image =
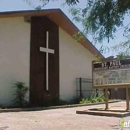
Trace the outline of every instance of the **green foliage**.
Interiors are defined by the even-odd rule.
[[[80,2],[78,1],[80,0],[65,0],[68,5],[74,5]]]
[[[127,53],[130,52],[130,23],[129,23],[126,25],[124,25],[124,22],[126,14],[127,14],[128,17],[130,14],[130,0],[102,0],[104,1],[98,0],[90,0],[86,1],[86,7],[84,8],[77,8],[77,6],[70,9],[71,14],[73,15],[73,19],[79,23],[79,22],[83,24],[84,29],[82,33],[85,35],[90,34],[93,38],[93,42],[98,43],[96,42],[103,43],[104,40],[107,39],[109,43],[110,38],[113,39],[115,38],[115,33],[119,31],[122,31],[123,35],[126,39],[126,41],[125,41],[120,44],[117,43],[117,45],[109,49],[103,46],[104,47],[101,47],[99,51],[102,53],[106,53],[106,51],[108,52],[111,50],[117,52],[117,51],[120,52],[120,50],[125,53]],[[125,57],[127,57],[126,54],[125,55]],[[119,59],[119,56],[118,57]],[[124,59],[124,56],[123,57]]]
[[[15,99],[14,98],[15,103],[19,106],[17,107],[23,107],[27,105],[27,101],[25,99],[26,95],[28,91],[28,87],[25,86],[25,83],[21,82],[17,82],[14,84],[15,90],[16,88]]]
[[[116,45],[111,48],[113,50],[111,51],[119,52],[117,56],[117,59],[126,59],[130,57],[130,36],[126,42],[119,43],[121,44]]]
[[[94,97],[96,98],[91,98],[90,101],[91,103],[95,103],[98,102],[98,98]]]
[[[78,103],[83,104],[91,103],[91,101],[89,101],[89,99],[82,98],[80,102]]]
[[[80,102],[78,103],[82,104],[93,103],[104,102],[105,100],[104,94],[100,94],[97,98],[95,95],[97,94],[94,94],[89,98],[84,99],[86,98],[82,98]]]
[[[120,0],[102,0],[104,1],[98,0],[88,0],[90,1],[86,1],[86,7],[82,9],[80,8],[75,7],[70,9],[71,14],[73,15],[74,19],[75,20],[82,23],[84,27],[84,33],[88,34],[88,33],[96,35],[95,41],[96,40],[100,42],[101,42],[106,38],[107,38],[109,42],[109,38],[114,38],[114,34],[117,30],[117,28],[123,26],[124,18],[124,17],[126,13],[129,14],[130,6],[130,0],[124,0],[126,1]],[[127,25],[127,33],[129,29],[128,29],[129,27]]]
[[[63,0],[63,4],[66,4],[70,6],[70,12],[72,15],[74,20],[81,23],[83,26],[84,30],[75,35],[74,37],[78,39],[78,41],[83,39],[83,36],[89,34],[93,37],[93,42],[97,43],[95,42],[103,43],[103,40],[107,39],[109,43],[110,38],[114,39],[115,37],[115,33],[120,30],[123,32],[125,37],[128,38],[123,44],[130,42],[130,22],[129,24],[125,26],[123,25],[125,18],[126,14],[129,15],[130,15],[130,0],[87,0],[83,1],[79,0]],[[51,1],[56,2],[54,1],[59,1],[57,0],[38,0],[39,6],[34,6],[33,4],[33,0],[23,0],[25,1],[31,5],[37,10],[40,10],[47,4]],[[82,2],[84,2],[84,5],[87,5],[83,8],[79,8],[78,6],[75,5]],[[100,48],[103,49],[99,51],[103,52],[107,50],[104,48]],[[128,49],[130,48],[127,46],[123,46]],[[123,27],[121,28],[119,30],[119,27]]]
[[[98,96],[100,97],[97,97],[98,99],[97,98],[98,102],[102,102],[105,101],[105,98],[103,93]]]
[[[82,42],[86,39],[85,38],[82,32],[78,32],[78,33],[74,35],[75,40],[77,40],[78,42]]]
[[[79,3],[79,0],[63,0],[63,2],[65,2],[70,5],[73,5]],[[42,4],[47,3],[51,1],[57,1],[55,0],[38,0],[40,3],[40,1],[44,3]],[[34,0],[32,0],[25,0],[23,1],[30,2]]]
[[[45,4],[46,5],[51,1],[56,2],[54,1],[59,1],[57,0],[38,0],[37,2],[41,4],[37,6],[34,6],[34,2],[35,4],[34,0],[22,0],[26,2],[37,10],[41,10],[44,6],[45,8]],[[66,4],[70,6],[75,5],[80,2],[78,1],[80,0],[63,0],[63,4]]]
[[[119,60],[121,60],[130,58],[130,54],[125,52],[121,52],[115,57]]]

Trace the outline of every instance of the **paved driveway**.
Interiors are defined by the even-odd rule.
[[[86,115],[82,115],[76,114],[76,110],[84,110],[88,108],[98,107],[105,106],[103,105],[98,105],[94,106],[81,107],[69,108],[60,109],[46,110],[39,111],[21,112],[16,112],[4,113],[0,113],[0,130],[118,130],[118,123],[120,119],[121,118],[113,117],[98,116]],[[125,102],[122,102],[118,103],[112,103],[111,106],[116,105],[125,105]],[[128,117],[124,119],[126,120],[130,120],[130,117]]]

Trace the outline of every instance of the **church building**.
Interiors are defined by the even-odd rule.
[[[55,97],[55,96],[63,100],[70,100],[76,97],[76,78],[82,77],[92,79],[92,61],[96,59],[95,55],[99,54],[102,58],[103,57],[88,39],[86,38],[82,41],[78,42],[74,39],[74,35],[79,32],[79,30],[60,9],[47,9],[49,10],[31,11],[26,11],[4,12],[0,12],[0,105],[12,105],[15,91],[16,90],[12,87],[15,82],[24,82],[29,88],[29,93],[27,99],[31,104],[36,105],[40,104],[50,96]]]

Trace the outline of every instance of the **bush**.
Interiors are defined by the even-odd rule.
[[[92,102],[88,100],[90,99],[86,99],[82,98],[80,102],[78,103],[83,104],[91,103]]]
[[[98,98],[98,101],[101,102],[105,101],[105,98],[103,93],[101,93]]]
[[[91,98],[90,101],[91,103],[95,103],[98,102],[98,98],[94,97],[96,98]]]
[[[90,98],[85,98],[87,99],[83,98],[78,102],[81,104],[94,103],[100,102],[104,102],[105,100],[104,94],[100,94],[99,97],[96,97],[94,93]]]
[[[23,107],[27,105],[27,101],[25,99],[27,93],[29,89],[27,89],[29,88],[25,86],[25,83],[21,82],[16,82],[14,85],[15,89],[16,87],[15,99],[14,100],[17,106],[19,107]]]

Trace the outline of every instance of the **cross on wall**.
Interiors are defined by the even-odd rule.
[[[46,90],[49,90],[49,69],[48,65],[49,57],[48,58],[49,53],[52,54],[56,53],[55,52],[53,49],[49,49],[49,31],[47,31],[46,34],[46,48],[44,47],[40,47],[40,51],[43,52],[47,53],[46,54]]]

